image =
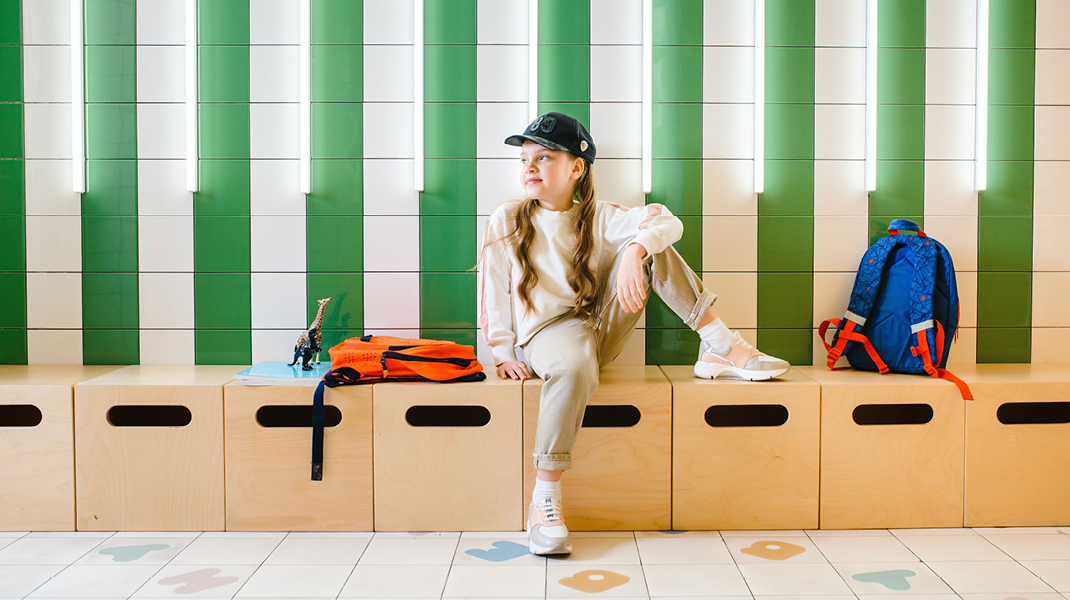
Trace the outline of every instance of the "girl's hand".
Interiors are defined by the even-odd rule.
[[[500,379],[504,379],[508,378],[516,380],[525,380],[530,378],[527,366],[523,361],[507,361],[497,367],[497,373]]]
[[[616,282],[618,298],[622,307],[625,312],[640,312],[644,306],[644,302],[647,297],[645,290],[643,278],[642,260],[647,254],[645,247],[638,243],[632,243],[625,249],[617,275]]]

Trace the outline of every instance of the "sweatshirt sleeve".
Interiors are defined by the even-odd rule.
[[[500,239],[506,234],[504,207],[500,207],[488,219],[484,234],[484,242],[501,240],[484,247],[481,253],[478,290],[480,313],[479,322],[485,341],[491,348],[496,366],[505,362],[517,360],[515,352],[516,335],[513,329],[511,263],[507,243]]]
[[[662,204],[651,204],[630,209],[617,204],[606,203],[604,220],[605,226],[604,236],[607,242],[616,247],[621,247],[632,242],[640,243],[651,255],[660,253],[681,238],[683,233],[683,223]]]

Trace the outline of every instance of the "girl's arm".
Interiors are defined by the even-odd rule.
[[[504,225],[504,211],[500,208],[488,219],[484,234],[484,246],[481,252],[480,267],[477,292],[480,312],[479,321],[486,342],[491,348],[496,366],[506,362],[516,361],[515,348],[516,336],[513,329],[512,312],[511,262],[507,242],[501,239],[506,233]]]
[[[633,242],[642,245],[650,255],[658,254],[680,239],[683,233],[683,223],[662,204],[651,204],[630,209],[613,203],[607,203],[605,211],[603,235],[606,242],[619,251],[622,247]]]

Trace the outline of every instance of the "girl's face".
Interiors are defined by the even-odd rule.
[[[520,179],[523,187],[529,198],[550,202],[571,198],[577,180],[582,176],[584,168],[583,160],[567,152],[553,150],[529,141],[523,144],[520,155],[521,163]]]

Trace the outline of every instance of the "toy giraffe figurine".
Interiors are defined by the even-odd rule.
[[[322,334],[321,328],[324,311],[331,298],[326,298],[318,301],[319,308],[316,317],[308,329],[300,335],[294,349],[294,359],[288,366],[294,366],[298,360],[302,359],[302,369],[306,371],[312,370],[311,363],[314,355],[316,364],[320,363],[319,356],[321,349]]]

